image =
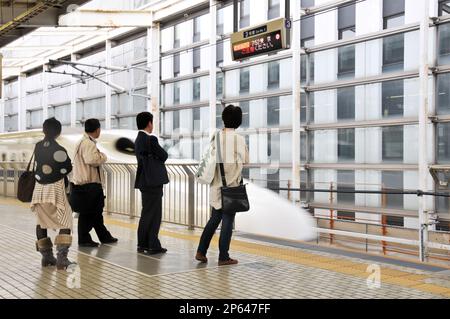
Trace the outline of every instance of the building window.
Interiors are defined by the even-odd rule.
[[[179,104],[180,102],[180,87],[178,82],[175,82],[173,85],[173,99],[174,105]]]
[[[241,0],[240,5],[240,28],[244,28],[249,26],[250,24],[250,0]]]
[[[398,80],[396,81],[390,81],[382,83],[382,117],[403,116],[404,94],[404,80]]]
[[[240,107],[242,111],[242,122],[240,127],[244,129],[249,128],[249,101],[242,101],[244,102],[240,102]]]
[[[201,64],[200,59],[201,61],[200,54],[200,48],[198,47],[193,49],[193,72],[196,73],[200,68]]]
[[[180,125],[180,111],[174,111],[173,114],[173,129],[174,133],[179,133]]]
[[[437,149],[437,161],[440,163],[449,163],[450,161],[450,123],[438,123],[437,126],[437,144],[438,142]]]
[[[268,0],[268,18],[269,20],[274,19],[280,16],[280,0]]]
[[[306,94],[301,92],[300,97],[301,102],[300,117],[300,123],[302,123],[302,124],[307,122],[307,111]],[[310,117],[308,121],[310,123],[314,122],[314,96],[315,96],[313,92],[309,93],[309,117]]]
[[[279,97],[272,97],[267,99],[267,125],[270,126],[279,126],[280,109],[279,102]]]
[[[386,72],[403,70],[404,64],[404,34],[399,34],[383,38],[383,72]]]
[[[218,73],[216,79],[216,91],[218,99],[223,97],[223,75],[222,73]]]
[[[173,57],[173,71],[174,77],[177,77],[180,73],[180,55],[179,53],[175,53]]]
[[[216,31],[217,35],[223,35],[224,33],[224,10],[222,9],[217,11],[217,22]]]
[[[219,40],[216,45],[216,66],[219,67],[223,64],[224,60],[224,45],[223,40]]]
[[[279,88],[280,76],[280,66],[279,62],[270,62],[268,65],[268,88],[271,89]]]
[[[338,129],[338,160],[341,161],[354,161],[355,157],[355,129],[351,128],[347,129]]]
[[[439,16],[449,15],[450,13],[450,0],[439,0],[439,6],[438,13],[439,11]]]
[[[279,163],[280,159],[280,137],[279,133],[268,133],[267,151],[267,155],[269,160],[269,163]]]
[[[174,28],[174,41],[173,48],[176,49],[176,48],[180,48],[180,29],[179,25],[175,25]]]
[[[355,221],[355,212],[339,211],[337,211],[337,219],[341,220],[350,221]]]
[[[353,77],[354,77],[355,73],[355,49],[354,45],[348,45],[350,46],[339,47],[338,50],[338,78]]]
[[[300,65],[301,71],[300,69],[301,77],[301,83],[305,83],[307,79],[307,68],[309,67],[310,80],[310,84],[314,82],[314,54],[310,54],[309,57],[309,65],[307,65],[307,56],[305,55],[301,55],[301,61]],[[309,38],[311,39],[303,40],[301,46],[304,48],[306,48],[314,45],[314,38]]]
[[[446,64],[450,64],[450,24],[443,24],[438,26],[439,50],[438,48],[439,53],[438,58],[438,64],[441,65]]]
[[[350,191],[355,191],[355,172],[348,170],[337,170],[337,190]],[[337,197],[338,203],[341,203],[354,205],[355,199],[355,193],[337,193]]]
[[[194,78],[193,81],[193,101],[197,101],[200,100],[200,96],[201,84],[200,78]]]
[[[383,72],[397,71],[403,69],[404,55],[404,34],[399,34],[383,38]],[[391,0],[383,0],[383,28],[386,29],[398,27],[404,25],[404,15],[405,5],[404,0],[393,1]]]
[[[193,131],[195,132],[199,132],[201,129],[201,121],[200,117],[201,111],[200,113],[200,108],[195,108],[192,110],[193,114]]]
[[[337,120],[355,120],[355,87],[349,87],[345,88],[337,88]]]
[[[440,114],[449,114],[450,112],[450,73],[446,73],[444,74],[438,74],[437,77],[437,90],[438,88],[437,97],[437,113]]]
[[[339,40],[349,39],[355,36],[355,3],[350,5],[344,6],[338,8],[338,34]],[[347,46],[338,48],[338,78],[347,77],[349,76],[354,77],[355,69],[355,45],[351,45]]]
[[[200,17],[198,17],[193,20],[193,43],[199,42],[201,39],[201,21]]]
[[[396,1],[388,0],[383,0],[383,28],[385,29],[398,27],[404,25],[405,0],[394,0]]]
[[[382,171],[382,190],[387,191],[403,191],[403,172],[399,171]],[[398,208],[403,209],[403,194],[383,194],[381,202],[382,202],[382,207],[391,208]]]
[[[383,223],[384,225],[400,227],[404,227],[404,217],[400,216],[384,215],[383,218]]]
[[[222,105],[217,105],[216,110],[216,128],[218,129],[222,129],[223,127],[222,113],[224,108],[223,107]]]
[[[250,73],[248,68],[243,68],[245,69],[240,69],[240,93],[249,93],[249,81]]]
[[[279,170],[275,171],[277,172],[269,173],[267,175],[267,188],[277,193],[279,193],[280,184],[279,177]]]
[[[393,126],[389,127],[382,127],[382,161],[403,161],[403,126]]]
[[[450,222],[448,221],[439,220],[438,224],[436,226],[436,230],[439,231],[446,232],[450,232]],[[448,199],[447,200],[448,202]],[[448,210],[447,211],[448,213]]]

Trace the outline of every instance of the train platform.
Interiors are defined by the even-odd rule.
[[[402,260],[345,251],[307,243],[289,243],[236,233],[231,244],[231,257],[239,259],[239,265],[218,267],[217,237],[214,239],[208,256],[209,264],[200,264],[193,259],[201,230],[191,231],[179,226],[164,224],[161,233],[161,240],[168,253],[163,255],[145,256],[136,253],[136,232],[138,220],[112,215],[105,215],[105,221],[109,229],[119,240],[118,244],[102,245],[98,248],[79,248],[76,244],[76,229],[69,257],[78,264],[67,271],[57,271],[54,267],[40,268],[40,253],[35,251],[35,218],[26,204],[3,198],[0,202],[0,299],[140,299],[144,298],[175,299],[299,299],[307,298],[322,299],[334,298],[391,299],[401,298],[450,299],[450,268],[442,265],[423,264]]]

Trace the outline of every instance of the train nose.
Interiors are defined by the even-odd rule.
[[[120,138],[116,141],[115,146],[116,150],[123,153],[131,155],[135,153],[135,145],[133,141],[127,138],[123,137],[121,138]]]

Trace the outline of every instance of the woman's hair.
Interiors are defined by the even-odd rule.
[[[222,115],[222,119],[224,123],[225,128],[230,128],[237,129],[242,123],[242,112],[241,108],[233,105],[229,105],[223,110]]]
[[[86,120],[85,125],[85,132],[88,133],[92,133],[96,131],[97,129],[101,127],[100,121],[97,119],[94,118]]]
[[[52,117],[44,121],[43,126],[43,131],[46,139],[55,139],[61,134],[61,130],[62,128],[61,124],[56,118]]]

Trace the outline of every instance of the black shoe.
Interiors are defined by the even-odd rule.
[[[167,251],[167,249],[160,247],[162,248],[156,249],[149,249],[147,250],[147,254],[152,255],[166,253]]]
[[[102,244],[110,244],[118,242],[118,239],[113,237],[110,238],[104,241],[102,241]]]
[[[98,247],[99,245],[99,243],[92,241],[91,242],[83,243],[81,243],[77,244],[81,247]]]
[[[149,249],[145,248],[138,247],[137,249],[137,253],[145,254],[145,252]]]

